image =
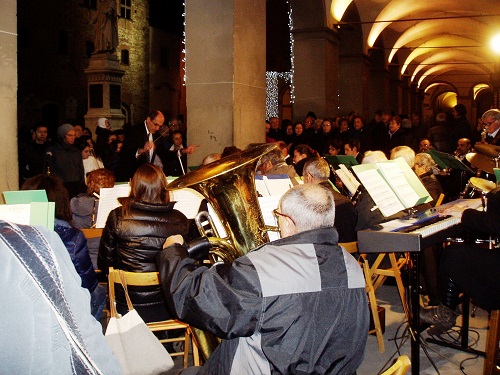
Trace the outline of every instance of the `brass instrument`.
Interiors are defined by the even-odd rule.
[[[210,257],[230,263],[235,259],[246,254],[253,249],[269,242],[266,226],[261,212],[254,180],[255,168],[262,155],[266,154],[276,148],[276,144],[263,144],[229,156],[204,166],[173,181],[167,186],[168,190],[191,188],[199,192],[212,206],[219,218],[228,236],[224,238],[212,237],[207,238],[213,246],[210,252]],[[216,337],[196,329],[194,334],[204,358],[208,359],[216,346]],[[202,222],[210,219],[198,217],[198,221]],[[210,227],[215,228],[211,222]]]

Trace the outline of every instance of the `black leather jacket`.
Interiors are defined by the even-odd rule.
[[[167,204],[150,204],[136,201],[131,203],[129,217],[123,217],[121,206],[110,212],[100,242],[98,258],[98,267],[107,274],[109,267],[134,272],[149,272],[156,271],[155,259],[158,252],[162,250],[166,238],[172,235],[181,234],[187,241],[189,226],[188,220],[183,213],[174,209],[175,201]],[[141,312],[141,308],[159,307],[165,303],[160,288],[139,287],[133,288],[129,286],[129,294],[135,307],[144,320],[148,320]],[[116,297],[118,304],[126,302],[120,286],[116,290]]]

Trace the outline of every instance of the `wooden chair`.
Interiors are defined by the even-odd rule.
[[[401,355],[391,367],[381,374],[382,375],[405,375],[411,365],[411,362],[408,356],[404,355]]]
[[[369,284],[368,280],[371,276],[368,274],[363,262],[359,263],[363,269],[367,286],[366,287],[367,292],[374,325],[374,329],[369,331],[368,334],[374,333],[376,334],[379,350],[381,353],[385,352],[385,348],[382,329],[378,313],[378,307],[376,298],[375,294],[375,290],[371,282]],[[346,249],[349,253],[353,254],[358,252],[358,246],[357,241],[353,242],[339,243],[339,247],[340,246]]]
[[[489,328],[486,340],[485,351],[485,358],[483,368],[483,375],[496,375],[500,374],[500,369],[498,363],[499,346],[500,338],[500,310],[491,311],[489,321]]]
[[[184,329],[184,335],[180,337],[163,339],[159,339],[161,343],[178,342],[184,342],[184,352],[170,353],[171,357],[180,356],[184,356],[184,369],[188,366],[189,343],[192,343],[193,366],[200,366],[200,359],[197,344],[193,338],[192,331],[189,325],[178,320],[171,319],[163,321],[146,323],[152,332],[166,331]],[[115,314],[116,310],[115,289],[115,283],[120,284],[121,274],[127,285],[136,286],[151,286],[160,285],[158,272],[127,272],[110,267],[108,278],[110,305],[111,313]]]

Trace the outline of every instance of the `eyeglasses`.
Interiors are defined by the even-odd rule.
[[[492,125],[492,124],[496,122],[496,120],[492,120],[494,121],[488,122],[490,123],[486,122],[483,121],[483,125],[486,127],[488,127]]]
[[[275,217],[278,224],[278,228],[280,227],[279,224],[279,219],[278,221],[279,216],[281,216],[290,219],[294,225],[296,225],[294,220],[288,215],[282,213],[278,211],[278,209],[277,208],[272,211],[272,212]]]

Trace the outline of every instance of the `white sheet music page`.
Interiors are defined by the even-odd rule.
[[[204,198],[201,194],[194,190],[190,188],[185,188],[181,189],[172,191],[170,196],[172,201],[176,201],[174,208],[182,212],[187,218],[191,219],[195,218],[198,213],[201,202]]]
[[[264,220],[264,224],[271,226],[277,226],[277,223],[272,211],[278,207],[279,201],[282,195],[273,195],[275,196],[259,197],[258,199],[261,210]],[[268,235],[271,242],[280,238],[279,233],[274,231],[268,231]]]
[[[405,208],[393,191],[378,171],[375,165],[372,165],[372,169],[368,169],[366,163],[365,165],[353,166],[353,169],[360,180],[382,213],[385,217],[390,216],[404,209]],[[356,167],[363,167],[357,170]]]
[[[340,179],[344,185],[349,191],[351,195],[355,194],[360,184],[359,182],[354,176],[351,171],[350,171],[342,164],[340,164],[339,167],[335,172]]]
[[[407,180],[403,172],[397,163],[386,162],[388,163],[377,163],[378,168],[388,183],[406,208],[409,208],[415,206],[419,199],[418,195],[410,185]]]
[[[30,204],[9,204],[11,205],[2,204],[0,207],[0,219],[3,220],[18,224],[26,225],[30,225]]]
[[[120,184],[115,186],[112,188],[101,188],[100,193],[99,207],[96,222],[96,228],[104,228],[110,211],[122,205],[118,202],[118,198],[123,197],[129,196],[130,192],[130,188],[129,184]]]

